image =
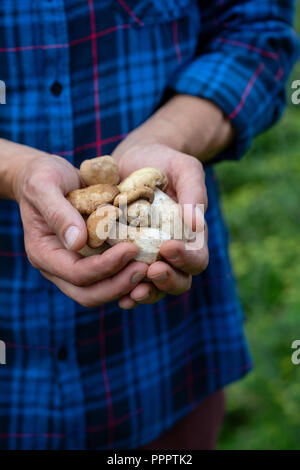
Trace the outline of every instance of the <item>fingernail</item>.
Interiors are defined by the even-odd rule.
[[[128,303],[124,305],[124,303],[122,307],[122,302],[121,305],[120,304],[119,302],[119,307],[125,310],[129,310],[134,308],[135,306],[135,304],[132,305],[132,303],[135,301],[129,302],[131,301],[127,302]]]
[[[173,261],[177,261],[179,257],[179,252],[176,250],[171,252],[169,253],[171,254],[167,255],[168,260]]]
[[[127,253],[123,256],[122,261],[123,262],[121,263],[126,264],[134,258],[135,254],[133,253]]]
[[[145,274],[140,272],[138,272],[134,274],[131,279],[131,283],[134,284],[135,284],[141,281],[145,276]]]
[[[162,283],[166,281],[168,278],[168,273],[164,272],[165,273],[162,273],[154,277],[152,277],[152,281],[153,280],[156,282]]]
[[[204,227],[204,214],[200,207],[196,206],[195,206],[194,210],[195,214],[196,221],[195,219],[196,225],[196,231],[202,231]]]
[[[79,230],[78,227],[74,226],[71,226],[66,230],[65,234],[64,239],[65,237],[65,244],[68,249],[72,248],[77,239],[79,234]]]
[[[133,299],[137,302],[140,302],[145,300],[149,298],[150,296],[150,295],[148,292],[147,294],[141,297],[137,298],[137,297]]]

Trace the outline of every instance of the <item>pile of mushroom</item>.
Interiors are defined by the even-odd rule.
[[[80,175],[86,187],[72,191],[67,195],[67,199],[80,213],[85,218],[88,235],[87,245],[79,252],[84,256],[102,253],[111,246],[121,242],[128,241],[134,243],[139,249],[136,260],[151,264],[159,258],[160,247],[163,242],[174,238],[186,241],[190,238],[190,232],[183,224],[180,206],[164,192],[168,184],[168,179],[164,172],[155,168],[143,168],[134,172],[119,184],[119,178],[118,165],[111,156],[102,156],[82,162],[80,169]]]

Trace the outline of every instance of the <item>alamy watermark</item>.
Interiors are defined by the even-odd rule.
[[[294,80],[291,85],[291,88],[295,90],[292,94],[291,96],[291,100],[294,105],[299,105],[300,103],[300,80]]]
[[[119,242],[129,240],[136,242],[137,246],[145,250],[150,253],[154,253],[158,251],[160,246],[164,241],[173,240],[178,240],[185,241],[185,250],[198,250],[202,249],[205,243],[205,237],[204,204],[185,204],[181,206],[170,199],[166,196],[160,196],[165,193],[157,191],[154,201],[152,205],[145,200],[146,204],[137,203],[132,205],[127,206],[127,197],[125,196],[122,200],[121,210],[117,210],[114,206],[104,205],[97,208],[95,212],[95,217],[93,222],[90,226],[90,233],[99,240],[107,241],[112,246]],[[158,196],[168,198],[161,201]]]
[[[2,365],[6,364],[6,345],[4,341],[0,340],[0,365]]]
[[[0,104],[6,104],[6,85],[4,81],[0,80]]]
[[[295,365],[299,365],[300,363],[300,340],[294,340],[291,346],[291,347],[294,351],[291,356],[291,362]]]

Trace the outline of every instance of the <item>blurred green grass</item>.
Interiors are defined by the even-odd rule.
[[[217,166],[217,173],[221,188],[224,212],[231,232],[231,255],[239,286],[240,294],[247,318],[246,329],[255,364],[255,370],[243,380],[227,387],[227,415],[219,443],[219,449],[300,449],[300,367],[291,363],[291,343],[296,339],[300,339],[300,243],[299,239],[300,217],[300,106],[291,105],[291,87],[288,86],[288,107],[281,122],[256,140],[250,152],[239,162],[225,162]],[[295,67],[291,80],[300,78],[300,63]],[[300,33],[300,8],[298,10],[297,29]]]

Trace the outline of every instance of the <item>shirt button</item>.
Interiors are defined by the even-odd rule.
[[[61,83],[57,81],[56,81],[52,84],[51,89],[51,91],[54,96],[58,97],[61,93],[63,88]]]
[[[57,353],[57,356],[60,361],[66,361],[66,360],[68,356],[68,352],[66,348],[64,347],[60,347]]]

